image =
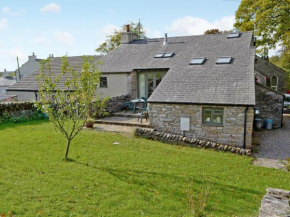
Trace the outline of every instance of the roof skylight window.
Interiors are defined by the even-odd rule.
[[[159,53],[154,56],[154,58],[169,58],[173,56],[174,54],[174,52],[170,52],[172,53]]]
[[[205,61],[205,57],[200,57],[202,58],[193,58],[189,64],[192,65],[202,65]]]
[[[172,53],[165,53],[163,57],[166,58],[172,57],[174,55],[173,51]]]
[[[227,38],[237,38],[241,35],[240,34],[239,32],[235,33],[231,33],[227,35]]]
[[[219,57],[216,62],[216,64],[230,64],[232,59],[232,57]]]
[[[159,53],[155,55],[155,58],[162,58],[164,55],[164,53]]]

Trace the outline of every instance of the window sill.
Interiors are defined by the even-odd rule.
[[[98,87],[101,88],[108,88],[108,86],[106,87]]]
[[[206,124],[208,123],[203,123],[202,126],[206,126],[219,127],[224,127],[224,124],[213,124],[215,123],[209,124],[210,123]]]

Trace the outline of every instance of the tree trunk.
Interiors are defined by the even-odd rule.
[[[69,160],[68,159],[68,154],[70,146],[71,140],[68,140],[67,143],[67,145],[65,157],[65,161]]]

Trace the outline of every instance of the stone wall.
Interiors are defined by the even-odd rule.
[[[110,98],[106,104],[106,109],[105,107],[106,112],[113,113],[120,111],[121,111],[122,107],[123,109],[123,104],[130,101],[131,97],[128,93],[127,95],[124,95]]]
[[[134,99],[138,96],[137,83],[137,72],[134,70],[132,71],[130,76],[128,76],[128,94],[131,94],[132,99]]]
[[[190,131],[185,132],[185,136],[191,137],[197,139],[220,143],[241,147],[243,146],[244,138],[244,115],[245,107],[233,106],[219,106],[197,105],[171,104],[149,103],[149,109],[150,113],[149,117],[151,126],[159,131],[181,135],[180,126],[180,117],[186,117],[190,118]],[[224,108],[224,118],[223,125],[206,125],[202,123],[202,109],[207,107],[220,108]],[[246,142],[247,147],[251,147],[252,139],[252,132],[254,112],[252,108],[249,108],[247,113]]]
[[[260,112],[260,114],[256,116],[262,119],[263,119],[263,123],[264,125],[266,119],[273,119],[274,122],[273,125],[274,128],[278,128],[282,126],[281,125],[283,114],[283,106],[284,96],[276,91],[273,90],[260,84],[256,84],[255,86],[256,98],[256,108],[258,108]]]
[[[278,78],[278,91],[285,93],[287,90],[287,84],[285,80],[286,72],[282,69],[278,67],[266,60],[264,60],[256,56],[255,61],[255,70],[266,77],[270,78],[273,76],[271,75],[276,75]]]
[[[267,193],[264,197],[261,203],[260,214],[259,212],[259,217],[273,217],[277,216],[284,217],[290,216],[290,191],[280,189],[276,189],[268,188]]]
[[[231,153],[244,155],[251,156],[252,154],[251,149],[244,149],[237,147],[218,143],[201,140],[196,139],[189,137],[182,136],[169,133],[160,132],[155,130],[136,128],[135,132],[135,136],[136,136],[153,140],[157,140],[166,143],[172,144],[176,144],[186,146],[201,148],[212,149],[225,152],[231,152]]]

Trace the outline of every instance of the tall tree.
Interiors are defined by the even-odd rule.
[[[236,12],[236,22],[234,26],[242,31],[250,31],[255,30],[255,34],[257,37],[257,52],[261,54],[261,56],[268,56],[268,49],[275,49],[278,45],[282,46],[282,51],[279,58],[276,57],[270,58],[270,61],[289,72],[289,76],[290,74],[290,7],[290,0],[242,0],[241,4]]]
[[[241,4],[236,12],[236,22],[234,26],[242,31],[250,31],[255,29],[255,35],[258,36],[257,45],[260,46],[266,47],[266,49],[276,48],[277,44],[280,43],[286,47],[290,47],[290,0],[242,0]]]
[[[116,30],[115,28],[113,35],[107,36],[107,38],[95,51],[100,53],[101,54],[105,55],[109,52],[115,49],[119,46],[121,42],[121,38],[122,32],[124,32],[126,29],[126,25],[123,25],[121,29],[120,30]],[[139,38],[146,38],[146,31],[144,27],[140,22],[138,23],[131,22],[129,25],[130,25],[130,31],[137,34]]]
[[[91,110],[91,106],[100,77],[100,71],[98,67],[99,62],[95,63],[92,58],[84,56],[81,69],[70,66],[66,57],[62,57],[61,72],[59,75],[52,74],[51,69],[50,59],[42,61],[40,65],[40,74],[38,78],[39,86],[39,101],[36,102],[37,107],[49,116],[49,120],[53,123],[57,131],[61,133],[65,138],[67,142],[65,156],[65,160],[67,160],[70,146],[72,141],[82,129],[88,117]]]

